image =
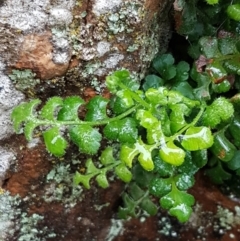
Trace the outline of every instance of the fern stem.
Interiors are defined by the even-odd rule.
[[[97,121],[84,121],[80,120],[68,121],[58,121],[44,120],[34,119],[34,123],[38,123],[38,125],[47,125],[54,126],[73,125],[83,125],[98,126],[105,125],[111,122],[122,119],[127,116],[134,112],[140,105],[140,104],[136,105],[135,105],[123,113],[115,117],[111,118],[109,118]]]

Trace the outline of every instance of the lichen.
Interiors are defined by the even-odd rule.
[[[116,53],[114,53],[110,55],[108,59],[105,60],[103,64],[104,64],[106,68],[112,69],[116,67],[120,61],[124,59],[124,55]]]
[[[16,89],[17,89],[23,92],[23,91],[27,89],[34,88],[38,83],[39,85],[40,81],[38,78],[35,78],[36,74],[34,73],[29,69],[26,69],[21,71],[19,70],[12,70],[12,72],[13,73],[9,74],[10,79],[12,80],[15,85]]]
[[[37,1],[37,0],[30,1],[26,0],[22,0],[20,5],[19,0],[6,0],[3,5],[0,9],[0,23],[9,24],[12,28],[16,28],[23,31],[30,31],[34,32],[36,31],[43,30],[46,26],[59,25],[64,26],[62,25],[67,25],[72,21],[71,9],[76,5],[74,0],[69,1],[63,0],[53,1],[53,4],[48,0]],[[50,9],[50,11],[47,10]]]
[[[19,208],[19,204],[21,203],[20,197],[18,196],[11,196],[9,192],[5,191],[1,191],[0,196],[0,240],[7,240],[8,237],[13,235],[15,232],[15,225],[14,220],[20,215],[21,211]]]
[[[123,233],[124,229],[123,220],[111,219],[111,225],[109,230],[105,239],[106,241],[110,241],[115,240],[113,239],[119,236]]]
[[[40,222],[44,220],[44,217],[41,215],[34,213],[31,215],[26,214],[28,213],[23,212],[20,216],[18,226],[19,224],[19,228],[18,241],[33,241],[31,240],[38,241],[45,241],[49,239],[53,238],[57,236],[54,232],[47,227],[39,228],[38,225]]]
[[[99,57],[101,57],[110,50],[111,44],[105,41],[100,41],[97,45],[98,58]]]
[[[20,102],[24,100],[24,95],[20,92],[15,89],[13,84],[12,82],[3,72],[5,68],[4,64],[0,61],[0,114],[1,112],[0,119],[0,140],[5,138],[9,135],[13,133],[13,129],[12,124],[10,118],[11,112],[13,107],[20,103]]]
[[[51,202],[56,201],[60,202],[64,205],[66,212],[72,208],[77,204],[77,202],[81,201],[83,197],[83,190],[81,186],[77,184],[77,186],[73,184],[73,173],[71,173],[70,166],[69,164],[59,163],[61,164],[56,165],[48,174],[46,178],[46,180],[48,184],[45,191],[45,195],[43,196],[43,200],[46,202]]]
[[[95,0],[93,6],[93,13],[97,15],[98,16],[99,16],[113,10],[115,8],[119,6],[122,2],[122,0],[111,0],[113,1],[105,0]]]
[[[219,233],[222,234],[223,234],[227,231],[232,229],[235,226],[240,224],[240,209],[237,205],[235,208],[235,213],[226,208],[221,207],[223,206],[218,206],[216,216],[215,215],[216,220],[214,224],[214,230]]]

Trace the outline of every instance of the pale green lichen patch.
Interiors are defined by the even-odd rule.
[[[48,184],[45,190],[45,193],[43,197],[44,201],[48,202],[48,203],[56,201],[61,203],[65,206],[66,211],[74,207],[77,203],[78,202],[82,200],[83,196],[83,190],[81,186],[77,184],[77,186],[73,184],[73,174],[70,169],[70,164],[61,163],[57,165],[47,174],[46,180]]]
[[[1,189],[0,192],[0,240],[4,241],[7,240],[11,240],[17,238],[18,241],[43,241],[48,240],[51,238],[56,237],[55,233],[47,227],[39,227],[39,223],[44,220],[44,217],[38,214],[34,213],[31,216],[21,210],[21,205],[23,204],[24,200],[21,199],[20,196],[13,196],[8,192]]]
[[[108,232],[106,237],[105,240],[108,241],[112,241],[117,237],[123,233],[124,229],[124,221],[122,220],[115,219],[111,219],[111,225]]]
[[[12,80],[15,85],[16,89],[23,91],[27,89],[33,88],[38,84],[40,83],[40,79],[36,78],[36,74],[32,72],[33,71],[29,69],[21,70],[17,70],[13,69],[11,74],[9,74],[10,79]]]
[[[215,222],[214,226],[214,230],[218,232],[219,234],[223,234],[227,231],[232,229],[234,226],[239,225],[240,225],[240,207],[236,206],[235,207],[235,213],[226,208],[224,208],[220,206],[217,207],[217,212],[216,216],[217,222]]]
[[[18,196],[11,196],[9,192],[6,192],[1,189],[0,198],[0,240],[7,240],[8,237],[14,234],[15,230],[15,225],[14,220],[20,215],[21,211],[19,208],[19,204],[21,203],[20,197]]]

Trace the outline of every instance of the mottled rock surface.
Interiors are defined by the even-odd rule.
[[[110,2],[106,0],[96,1],[85,0],[79,1],[72,0],[70,1],[59,0],[53,1],[47,0],[30,2],[26,0],[19,1],[11,0],[5,0],[0,7],[0,56],[2,60],[7,66],[9,72],[13,69],[31,69],[42,80],[50,80],[54,79],[54,83],[58,82],[60,77],[65,75],[64,88],[69,81],[72,85],[79,86],[91,85],[91,81],[96,80],[103,80],[106,75],[111,71],[121,68],[129,69],[138,79],[144,76],[144,74],[151,60],[158,51],[166,49],[170,33],[168,18],[168,13],[171,6],[171,1],[127,0],[114,0]]]
[[[2,0],[0,4],[0,202],[0,240],[6,241],[23,240],[59,240],[73,241],[106,240],[113,240],[116,235],[112,233],[111,228],[119,230],[119,235],[123,226],[122,222],[114,219],[115,206],[123,189],[123,185],[118,183],[105,193],[96,188],[91,192],[85,194],[84,203],[75,201],[82,198],[82,190],[76,190],[71,194],[72,175],[71,170],[64,177],[64,183],[49,183],[46,177],[60,160],[50,157],[40,140],[37,146],[33,143],[27,144],[23,136],[13,135],[13,129],[10,117],[13,108],[24,100],[37,97],[44,100],[54,95],[64,96],[74,94],[83,95],[86,100],[97,93],[106,95],[104,83],[105,76],[112,71],[123,68],[129,69],[137,82],[143,77],[152,59],[157,52],[165,50],[170,36],[170,27],[168,19],[168,13],[173,1],[160,0],[40,0]],[[71,161],[77,150],[71,150],[67,159],[66,167],[72,165]],[[14,69],[21,71],[26,75],[16,76],[17,80],[12,77]],[[64,203],[58,198],[62,196]]]

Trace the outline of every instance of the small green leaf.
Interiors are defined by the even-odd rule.
[[[152,216],[157,214],[158,209],[156,205],[147,197],[143,199],[140,204],[140,207],[150,215]]]
[[[136,217],[137,215],[135,211],[136,207],[136,202],[126,193],[125,192],[122,196],[123,202],[125,207],[120,207],[118,211],[118,217],[122,219],[125,219],[130,216],[132,217]]]
[[[181,174],[175,177],[175,179],[174,179],[176,183],[177,188],[180,190],[186,190],[190,188],[194,185],[194,177],[189,175],[185,173]]]
[[[119,84],[123,83],[125,85],[130,89],[133,90],[137,90],[139,87],[138,83],[135,81],[131,80],[130,75],[130,73],[126,70],[118,70],[120,71],[115,71],[113,74],[106,77],[106,85],[110,92],[115,93],[120,89],[119,86]]]
[[[167,177],[172,176],[172,175],[174,171],[174,167],[170,164],[162,160],[161,159],[158,155],[154,157],[154,171],[155,171],[162,177]]]
[[[120,158],[127,166],[131,168],[132,166],[133,160],[139,153],[139,152],[136,148],[128,146],[129,145],[122,145],[121,147],[120,154]]]
[[[49,152],[55,156],[60,157],[64,155],[65,154],[65,150],[67,146],[67,142],[62,136],[58,127],[52,127],[52,128],[44,132],[43,133],[44,140],[46,147]]]
[[[207,3],[211,5],[218,4],[219,2],[219,0],[206,0]]]
[[[122,104],[123,102],[124,108],[129,108],[133,106],[134,104],[134,102],[132,98],[131,93],[129,90],[120,90],[116,93],[116,97],[117,95],[121,100]]]
[[[167,97],[168,91],[165,87],[160,87],[156,89],[152,88],[149,88],[145,93],[146,98],[153,104],[156,105],[165,105],[169,102],[168,101]]]
[[[179,221],[179,222],[183,223],[188,221],[192,213],[192,208],[187,205],[183,203],[175,206],[169,210],[169,214],[176,217]]]
[[[211,147],[213,143],[213,136],[210,129],[206,127],[190,127],[185,133],[182,140],[181,144],[185,150],[194,151],[205,149],[207,149]]]
[[[191,110],[187,107],[188,106],[182,103],[178,103],[180,104],[175,104],[169,105],[169,107],[172,111],[169,117],[171,122],[170,125],[172,133],[176,133],[178,131],[186,125],[187,125],[187,123],[185,119],[185,115],[188,115],[190,111]]]
[[[218,41],[216,37],[202,37],[201,39],[200,37],[199,43],[201,47],[201,49],[203,53],[206,58],[212,58],[221,56],[221,54],[218,48]]]
[[[209,176],[212,182],[216,183],[217,184],[223,184],[225,180],[227,180],[231,178],[231,174],[225,171],[223,167],[222,166],[221,161],[218,161],[217,165],[212,168],[211,168],[207,170],[206,171],[207,176]]]
[[[186,151],[186,154],[185,159],[183,164],[177,168],[179,174],[180,173],[184,173],[188,175],[192,176],[199,170],[199,166],[195,163],[194,154],[192,157],[192,152],[188,151]]]
[[[185,81],[183,82],[179,82],[176,84],[172,86],[172,90],[178,91],[179,92],[184,96],[191,99],[194,99],[193,89],[191,85],[187,82]]]
[[[224,97],[220,97],[216,99],[215,99],[210,106],[208,106],[203,114],[202,119],[203,124],[212,128],[214,128],[219,124],[222,122],[230,120],[234,113],[234,110],[233,105],[229,100]]]
[[[216,93],[224,93],[230,90],[231,89],[231,85],[229,81],[225,79],[226,80],[221,81],[223,82],[217,84],[213,83],[212,84],[212,90]]]
[[[144,144],[141,140],[137,140],[139,141],[135,143],[135,147],[139,152],[140,155],[139,155],[138,159],[141,165],[146,171],[150,171],[154,169],[154,165],[152,159],[152,154],[151,154],[153,149],[155,149],[155,145],[148,145]]]
[[[156,75],[151,74],[153,75],[148,75],[146,76],[142,87],[144,91],[146,91],[151,88],[156,89],[161,86],[163,86],[164,82],[164,80],[158,76]]]
[[[230,18],[236,21],[240,21],[240,5],[239,3],[237,4],[233,4],[229,5],[227,9],[227,13],[229,17]]]
[[[83,175],[81,174],[77,171],[76,171],[73,177],[73,182],[75,185],[79,185],[81,182],[86,189],[90,189],[90,180],[92,177],[87,175]]]
[[[27,140],[30,141],[32,140],[33,133],[35,128],[40,125],[37,121],[38,120],[32,119],[34,120],[29,120],[25,125],[24,130],[24,134]]]
[[[177,65],[176,70],[176,75],[175,77],[178,82],[182,81],[186,81],[189,77],[189,74],[188,73],[190,69],[190,67],[188,63],[184,61],[180,61]]]
[[[119,78],[113,74],[106,77],[106,85],[109,91],[113,93],[116,93],[118,90],[118,85],[120,82]]]
[[[146,170],[139,164],[141,163],[136,163],[131,170],[132,174],[133,174],[134,180],[141,188],[148,188],[148,186],[153,177],[153,172],[146,172]]]
[[[116,167],[115,170],[116,175],[123,181],[127,183],[131,181],[132,177],[132,173],[129,170],[124,163],[122,163]]]
[[[79,120],[78,115],[78,110],[81,105],[85,103],[84,102],[80,97],[76,96],[70,96],[72,97],[68,97],[63,101],[63,105],[58,114],[58,120],[63,121],[75,121]]]
[[[100,146],[100,142],[102,138],[102,137],[98,130],[91,127],[92,126],[86,125],[77,125],[79,126],[74,126],[70,128],[69,132],[71,140],[78,146],[80,151],[87,154],[96,154]]]
[[[175,166],[179,166],[183,164],[184,160],[186,154],[185,153],[182,149],[178,147],[172,142],[169,142],[164,145],[162,145],[160,150],[159,153],[161,159],[166,162]]]
[[[26,103],[23,103],[14,108],[11,115],[11,119],[13,122],[13,126],[16,133],[20,133],[21,131],[21,125],[25,122],[26,122],[33,117],[36,106],[40,104],[42,102],[38,99],[36,99]]]
[[[240,73],[240,63],[238,59],[239,58],[234,58],[227,60],[223,62],[223,66],[228,73],[229,74],[237,74],[239,77]]]
[[[194,89],[193,92],[196,99],[201,100],[210,100],[211,96],[210,97],[209,87],[212,82],[209,75],[206,73],[198,73],[196,69],[196,65],[195,64],[191,71],[191,76],[198,84],[197,88]]]
[[[123,113],[129,109],[129,107],[125,105],[125,101],[124,103],[123,101],[120,97],[116,96],[114,96],[111,98],[110,105],[110,106],[113,112],[118,115],[118,114],[122,114]]]
[[[164,54],[160,56],[153,60],[153,66],[163,78],[165,80],[169,80],[175,77],[176,73],[176,68],[174,65],[174,59],[172,55],[170,54]]]
[[[154,122],[151,127],[147,129],[147,138],[148,144],[153,144],[158,143],[162,144],[165,143],[165,136],[164,136],[162,128],[161,123],[159,120],[158,122]]]
[[[122,143],[134,143],[136,140],[138,136],[138,131],[136,127],[136,123],[134,119],[130,117],[126,117],[126,118],[119,120],[113,121],[107,124],[104,129],[103,131],[105,136],[110,140],[117,140],[121,142]]]
[[[155,178],[150,182],[149,189],[150,193],[155,196],[160,197],[161,197],[167,194],[171,191],[172,185],[172,180],[169,178]]]
[[[89,158],[89,160],[88,158],[85,165],[87,169],[86,172],[86,174],[94,174],[94,175],[98,173],[99,171],[98,167],[97,169],[92,160],[92,159]]]
[[[143,110],[144,109],[139,109],[136,114],[136,119],[140,121],[140,125],[144,127],[145,128],[150,129],[154,123],[158,123],[158,119],[152,115],[153,114],[149,111]]]
[[[232,170],[236,170],[240,168],[240,150],[237,150],[235,153],[235,154],[232,159],[228,162],[227,163],[228,168]]]
[[[171,90],[171,92],[170,90],[167,94],[168,98],[168,102],[172,105],[179,103],[182,103],[184,99],[182,94],[176,91]]]
[[[101,154],[100,159],[101,164],[103,164],[105,166],[109,165],[115,162],[115,158],[113,156],[113,149],[112,147],[108,147],[104,149]]]
[[[227,55],[236,53],[238,52],[237,49],[236,45],[239,40],[239,38],[238,37],[230,36],[232,37],[229,36],[221,38],[218,39],[218,43],[219,49],[223,55]],[[238,62],[237,60],[236,62]]]
[[[42,119],[51,120],[55,120],[56,118],[55,114],[56,115],[55,111],[58,107],[63,105],[63,101],[61,97],[52,97],[52,99],[51,97],[43,107],[43,108],[41,109],[40,116]]]
[[[152,151],[155,147],[155,145],[147,145],[142,142],[140,138],[133,146],[134,147],[130,147],[126,145],[122,145],[121,147],[120,154],[120,158],[127,166],[131,168],[134,157],[136,157],[139,153],[139,155],[138,159],[141,165],[145,170],[149,171],[153,170],[154,166],[152,159],[151,153]]]
[[[134,182],[130,184],[129,187],[129,194],[131,194],[131,197],[136,201],[140,199],[144,196],[145,192],[145,191],[140,188],[140,187]]]
[[[106,175],[106,173],[101,173],[103,174],[99,174],[96,178],[96,180],[99,186],[103,188],[105,188],[109,187],[109,185]]]
[[[92,159],[88,159],[86,162],[86,173],[87,174],[83,175],[78,172],[76,172],[73,178],[73,181],[75,185],[79,185],[77,184],[81,183],[83,184],[85,188],[89,189],[90,187],[90,179],[97,175],[96,180],[99,186],[103,188],[107,188],[109,185],[107,178],[106,173],[108,171],[106,168],[100,169],[96,168],[96,167],[93,162]]]
[[[193,196],[189,194],[184,191],[180,191],[177,189],[173,189],[171,192],[161,198],[160,201],[161,206],[165,209],[170,209],[179,205],[184,204],[188,206],[192,206],[194,203],[194,198]]]
[[[108,100],[100,96],[96,96],[90,100],[86,106],[87,112],[85,116],[85,121],[94,121],[101,120],[109,118],[108,117],[106,113],[107,103],[108,105]]]
[[[192,159],[198,168],[202,168],[203,167],[207,164],[208,160],[208,153],[207,149],[204,149],[200,150],[191,152],[192,158]]]
[[[114,72],[113,75],[117,77],[122,81],[129,78],[130,76],[130,74],[128,70],[118,70]]]

